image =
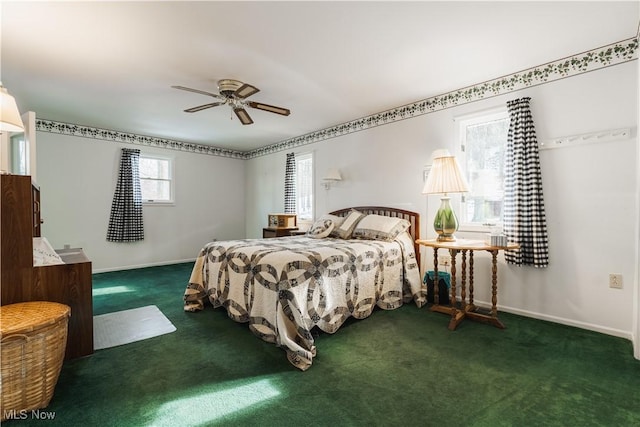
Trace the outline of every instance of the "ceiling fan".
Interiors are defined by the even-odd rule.
[[[190,108],[183,110],[186,112],[191,113],[225,104],[230,106],[243,125],[248,125],[254,123],[244,107],[249,107],[274,113],[286,116],[290,115],[290,110],[285,108],[270,105],[258,102],[250,101],[245,99],[259,91],[259,89],[249,84],[237,80],[229,79],[223,79],[218,81],[218,86],[219,94],[212,93],[182,86],[172,86],[172,88],[193,92],[213,97],[219,100],[219,101]]]

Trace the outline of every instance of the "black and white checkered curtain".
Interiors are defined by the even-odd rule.
[[[295,153],[288,153],[286,156],[285,184],[284,213],[296,213],[296,170]]]
[[[139,164],[140,150],[123,148],[122,150],[119,174],[113,200],[107,234],[107,241],[116,242],[130,242],[139,241],[144,239],[141,187],[139,176]]]
[[[507,102],[510,121],[505,159],[504,232],[509,241],[520,244],[520,249],[515,251],[506,251],[505,256],[507,263],[518,265],[528,265],[536,267],[548,267],[548,242],[541,173],[538,148],[535,129],[529,104],[530,98],[525,97]]]

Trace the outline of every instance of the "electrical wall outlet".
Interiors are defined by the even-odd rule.
[[[615,274],[611,273],[610,275],[609,273],[609,287],[612,288],[621,289],[623,286],[623,279],[621,274]]]

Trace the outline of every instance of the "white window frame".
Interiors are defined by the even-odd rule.
[[[456,155],[462,168],[469,185],[471,185],[470,179],[467,174],[467,154],[466,127],[492,121],[503,119],[509,119],[506,106],[494,109],[473,113],[456,118],[456,135],[459,142],[458,149]],[[476,232],[489,232],[495,227],[502,228],[502,221],[501,219],[494,223],[484,224],[468,221],[466,217],[467,205],[466,207],[467,195],[463,194],[460,200],[460,205],[457,210],[460,223],[459,231]],[[506,150],[507,142],[505,137],[504,149]]]
[[[13,174],[24,175],[30,175],[30,149],[25,133],[13,133],[9,137],[11,156],[11,170]]]
[[[312,152],[295,153],[296,171],[296,211],[298,214],[298,224],[311,223],[314,221],[315,213],[315,191],[314,180],[315,160]],[[298,192],[301,187],[300,182],[305,179],[309,181],[309,191],[311,192],[310,197],[311,202],[310,217],[300,217],[300,205],[301,199]],[[305,177],[301,176],[301,169],[299,166],[299,161],[311,160],[312,165],[310,175]]]
[[[169,179],[162,179],[162,181],[169,181],[170,191],[170,200],[165,200],[145,199],[143,193],[143,205],[158,206],[171,206],[175,205],[175,185],[174,164],[175,162],[173,157],[158,155],[154,154],[140,153],[140,159],[151,159],[155,160],[168,161],[169,165]],[[144,178],[140,177],[141,181],[150,178]]]

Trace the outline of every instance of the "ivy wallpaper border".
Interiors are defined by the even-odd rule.
[[[511,92],[551,82],[638,59],[638,36],[628,39],[508,75],[402,106],[279,142],[254,150],[245,152],[198,144],[77,125],[42,119],[36,119],[36,129],[40,131],[70,135],[109,141],[127,143],[239,159],[250,159],[341,136],[410,118],[501,95]]]
[[[197,144],[155,137],[134,134],[86,126],[71,124],[44,119],[36,119],[36,130],[41,131],[115,142],[126,143],[168,149],[225,157],[240,159],[246,159],[246,152],[232,150],[201,144]]]
[[[247,158],[253,158],[292,148],[301,146],[375,127],[457,106],[558,80],[638,59],[638,36],[569,57],[544,64],[502,77],[398,107],[365,117],[273,144],[247,153]]]

